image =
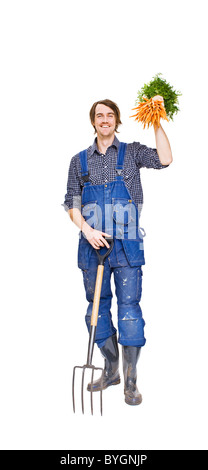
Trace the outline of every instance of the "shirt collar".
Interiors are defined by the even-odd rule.
[[[91,147],[89,155],[89,158],[93,156],[95,151],[100,154],[100,151],[98,150],[97,143],[97,136],[94,141],[92,146]],[[111,146],[110,147],[114,146],[118,151],[118,148],[120,143],[117,137],[115,135],[114,140]]]

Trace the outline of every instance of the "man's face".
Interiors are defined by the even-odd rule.
[[[115,129],[116,125],[116,120],[115,115],[113,110],[107,106],[103,104],[98,104],[96,107],[95,112],[95,116],[94,125],[96,129],[97,133],[98,136],[105,137],[109,137],[114,134]]]

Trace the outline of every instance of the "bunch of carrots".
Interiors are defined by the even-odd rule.
[[[159,127],[161,118],[167,120],[168,122],[166,111],[161,100],[156,100],[152,98],[148,99],[144,97],[143,96],[144,102],[140,102],[138,106],[134,108],[133,109],[133,110],[137,110],[136,114],[130,117],[135,117],[135,120],[139,122],[143,123],[143,128],[148,127],[148,129],[150,125],[153,125]]]

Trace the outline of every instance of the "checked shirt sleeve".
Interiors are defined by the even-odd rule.
[[[147,168],[160,169],[165,168],[170,165],[162,165],[162,164],[159,159],[158,152],[157,154],[157,150],[155,147],[154,149],[141,144],[138,142],[134,142],[134,154],[136,163],[139,168],[145,167]]]
[[[81,209],[81,193],[82,191],[81,184],[76,165],[77,156],[76,156],[71,159],[71,160],[69,168],[67,186],[67,192],[65,195],[65,199],[63,204],[62,205],[67,212],[69,209],[76,208]]]

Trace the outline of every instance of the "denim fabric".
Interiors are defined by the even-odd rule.
[[[145,342],[144,333],[144,322],[139,302],[141,297],[142,275],[141,265],[145,263],[143,244],[139,229],[139,213],[123,180],[122,173],[126,148],[126,144],[120,143],[117,162],[117,175],[115,181],[110,182],[103,185],[92,185],[87,176],[88,171],[87,162],[87,152],[81,152],[80,157],[82,171],[85,181],[82,197],[82,214],[88,224],[95,228],[106,232],[114,238],[114,247],[109,257],[105,262],[104,272],[101,293],[97,327],[95,340],[99,347],[103,346],[107,338],[116,332],[110,312],[112,296],[110,281],[112,272],[114,277],[118,307],[118,319],[119,341],[121,345],[144,346]],[[78,264],[83,272],[86,297],[89,302],[86,317],[86,323],[89,331],[92,311],[95,284],[98,262],[96,252],[81,233],[79,244],[78,255]],[[100,248],[101,253],[106,248]]]
[[[139,266],[145,264],[144,253],[143,238],[139,226],[139,211],[134,202],[124,182],[122,173],[125,159],[126,144],[120,143],[116,168],[117,174],[115,181],[110,182],[103,185],[92,185],[88,178],[85,182],[82,194],[82,214],[89,225],[98,230],[106,232],[116,240],[121,240],[123,248],[123,252],[118,254],[119,244],[116,242],[115,250],[117,254],[117,262],[115,265],[115,251],[110,258],[111,266],[114,267],[119,266],[121,256],[123,260],[123,254],[124,253],[130,266]],[[86,244],[83,240],[84,236],[81,234],[78,253],[78,264],[82,269],[85,262],[88,268],[87,251]],[[88,168],[87,165],[87,151],[80,153],[80,158],[82,170],[82,174],[86,177]]]
[[[142,317],[142,312],[139,303],[141,298],[142,288],[142,267],[140,266],[131,268],[129,265],[112,268],[108,259],[106,259],[104,267],[103,279],[98,316],[98,320],[95,340],[99,348],[104,345],[107,338],[117,332],[112,320],[111,307],[112,296],[111,283],[111,276],[113,272],[115,286],[115,290],[117,298],[118,312],[118,331],[119,335],[118,340],[120,344],[134,346],[144,346],[146,341],[144,335],[144,327],[145,323]],[[88,269],[82,270],[87,301],[89,302],[85,318],[88,331],[90,331],[90,326],[96,277],[97,272],[98,260],[96,253],[93,251],[90,258],[90,265]]]

